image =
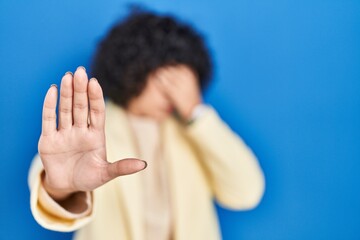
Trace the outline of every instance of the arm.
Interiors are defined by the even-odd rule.
[[[137,172],[145,168],[147,163],[138,159],[124,159],[111,163],[107,162],[104,125],[105,125],[105,105],[102,90],[97,80],[93,78],[89,81],[84,67],[79,67],[73,75],[69,72],[64,75],[61,82],[58,121],[56,112],[58,93],[57,87],[52,85],[49,89],[44,100],[42,122],[42,132],[38,144],[39,156],[35,160],[30,171],[29,178],[31,193],[31,206],[35,219],[46,228],[61,231],[70,231],[78,228],[89,221],[91,213],[90,192],[117,177]]]
[[[188,135],[194,142],[198,148],[202,157],[202,161],[210,177],[210,183],[216,199],[224,206],[235,209],[250,209],[256,207],[260,201],[263,195],[265,186],[265,182],[263,173],[256,158],[252,152],[239,136],[238,136],[222,121],[214,109],[208,107],[186,130]]]
[[[200,114],[194,122],[192,118],[198,114],[198,106],[203,106],[197,76],[191,69],[184,65],[177,65],[179,66],[167,67],[158,70],[154,75],[159,87],[174,105],[184,122],[191,123],[188,127],[187,131],[189,136],[195,143],[199,149],[206,169],[210,177],[210,183],[216,198],[220,203],[230,208],[239,209],[249,209],[254,207],[259,203],[264,191],[264,177],[257,160],[252,152],[236,134],[223,122],[212,108],[208,108]]]
[[[70,197],[65,200],[65,202],[57,202],[48,194],[43,185],[44,169],[39,155],[36,155],[33,160],[29,172],[28,181],[30,192],[30,206],[32,214],[36,221],[42,226],[47,229],[57,231],[66,232],[75,231],[88,223],[92,218],[94,214],[93,211],[93,200],[91,192],[81,192],[75,193]]]

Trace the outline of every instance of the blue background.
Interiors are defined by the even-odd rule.
[[[218,208],[224,240],[236,239],[360,239],[360,176],[360,0],[304,0],[300,1],[270,0],[209,1],[177,0],[153,0],[146,3],[148,7],[160,12],[170,12],[192,23],[205,34],[216,61],[216,71],[213,85],[206,94],[206,100],[217,108],[224,119],[240,134],[256,153],[266,174],[267,188],[263,201],[256,210],[245,212],[232,212]],[[0,170],[0,239],[70,239],[71,235],[52,232],[43,229],[33,220],[29,208],[29,193],[27,185],[27,173],[31,160],[37,149],[37,141],[40,133],[42,100],[50,83],[59,83],[61,76],[68,70],[75,70],[78,65],[88,66],[97,42],[115,21],[125,15],[127,1],[49,1],[2,1],[0,3],[0,72],[1,76],[0,101],[1,116],[0,121]]]

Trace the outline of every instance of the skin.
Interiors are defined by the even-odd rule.
[[[127,110],[133,114],[144,116],[160,121],[162,121],[172,114],[175,109],[178,112],[184,120],[190,119],[193,109],[198,105],[202,103],[202,100],[197,77],[191,69],[185,65],[175,65],[173,66],[168,66],[157,69],[156,71],[150,74],[147,80],[147,84],[140,96],[130,101],[129,105]]]
[[[69,72],[64,75],[61,82],[58,119],[58,127],[56,126],[57,120],[56,110],[58,94],[58,89],[54,85],[49,88],[44,101],[42,123],[42,131],[38,145],[38,151],[44,166],[45,172],[43,176],[43,186],[53,199],[66,205],[68,200],[72,198],[75,194],[93,190],[111,180],[119,176],[135,173],[146,168],[146,162],[138,159],[123,159],[110,164],[107,160],[104,125],[105,121],[105,105],[101,87],[95,78],[88,80],[85,68],[79,67],[73,75]],[[160,122],[169,117],[175,108],[184,119],[189,119],[194,108],[202,102],[197,77],[191,69],[184,65],[175,65],[161,68],[149,75],[145,89],[139,96],[131,100],[127,109],[130,113],[154,119]]]

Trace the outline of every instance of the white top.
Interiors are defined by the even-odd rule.
[[[146,160],[148,164],[147,168],[141,172],[143,178],[144,194],[144,224],[146,240],[171,240],[171,229],[172,223],[169,190],[166,168],[165,166],[166,162],[162,154],[162,141],[160,127],[159,123],[154,120],[147,118],[128,114],[131,126],[132,126],[135,138],[137,141],[137,149],[140,155],[140,158]]]

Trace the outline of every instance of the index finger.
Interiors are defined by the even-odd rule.
[[[57,96],[58,94],[57,87],[54,83],[48,90],[44,100],[42,116],[42,135],[47,136],[45,135],[50,135],[57,131],[56,126],[56,114]]]

